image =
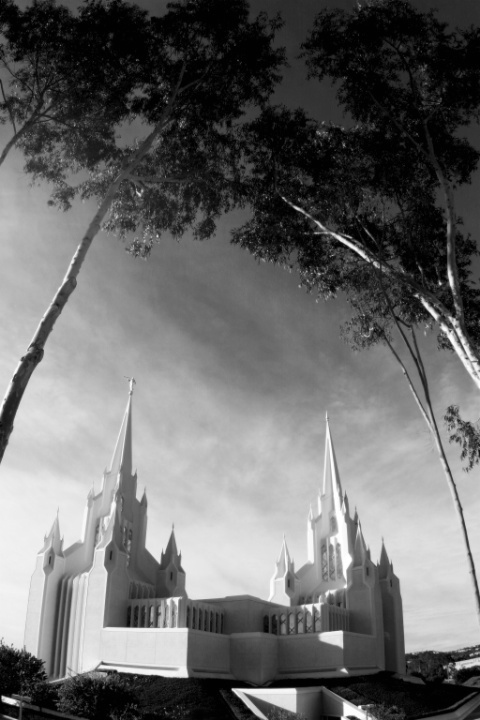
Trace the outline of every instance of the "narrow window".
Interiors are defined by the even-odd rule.
[[[130,627],[131,625],[131,607],[130,605],[127,609],[127,627]]]
[[[272,618],[271,633],[277,635],[278,633],[278,619],[277,615],[273,615]]]
[[[265,633],[269,633],[270,631],[270,619],[268,615],[264,615],[263,622],[263,632]]]
[[[336,576],[335,560],[334,555],[334,548],[333,543],[329,543],[329,575],[331,580],[334,580]]]
[[[324,542],[323,541],[321,548],[321,560],[322,576],[322,580],[326,581],[327,579],[328,581],[328,563],[326,543]]]
[[[288,633],[290,634],[294,634],[296,633],[295,614],[293,613],[289,613],[288,618]]]
[[[341,548],[340,543],[337,542],[336,547],[336,560],[337,578],[341,578],[343,574],[343,569],[341,553]]]

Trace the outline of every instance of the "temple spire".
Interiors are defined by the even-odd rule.
[[[343,494],[341,486],[339,474],[334,450],[328,420],[328,414],[326,414],[326,432],[325,455],[323,486],[322,496],[338,494],[342,498]]]
[[[133,389],[135,382],[134,378],[127,378],[129,381],[129,392],[127,405],[111,462],[107,471],[111,474],[118,475],[120,472],[126,476],[132,476],[132,401]]]

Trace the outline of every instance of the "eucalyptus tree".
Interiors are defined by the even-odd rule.
[[[242,200],[237,188],[239,150],[236,129],[246,111],[265,105],[276,83],[284,60],[283,50],[273,47],[274,34],[281,24],[277,16],[271,20],[263,13],[251,20],[246,0],[187,0],[169,3],[163,16],[154,17],[122,0],[86,0],[76,16],[46,0],[39,0],[23,13],[8,0],[1,1],[3,84],[3,120],[10,123],[12,134],[3,154],[15,146],[25,154],[25,169],[36,181],[53,183],[51,202],[67,210],[76,198],[97,201],[98,207],[78,246],[64,278],[17,367],[0,410],[0,461],[4,453],[20,402],[31,375],[43,357],[45,344],[57,319],[74,290],[80,268],[95,236],[102,228],[131,239],[130,252],[146,257],[165,230],[178,237],[190,229],[196,239],[206,239],[214,233],[217,218]],[[136,139],[132,142],[124,128],[133,121]]]
[[[260,258],[298,269],[305,288],[327,299],[343,292],[353,311],[345,333],[357,348],[386,343],[402,369],[435,442],[462,527],[479,619],[480,595],[461,504],[433,411],[431,390],[414,331],[419,327],[437,331],[438,346],[453,351],[480,390],[480,295],[473,269],[478,250],[477,242],[465,232],[456,207],[456,190],[470,181],[477,168],[479,153],[470,140],[471,125],[478,120],[480,105],[480,31],[476,28],[452,31],[432,13],[420,13],[404,0],[370,0],[349,13],[338,9],[319,12],[302,52],[312,79],[333,81],[346,118],[345,126],[325,124],[308,117],[303,111],[269,107],[242,132],[246,162],[244,190],[252,207],[252,217],[232,238]],[[461,419],[456,405],[446,411],[452,438],[460,444],[470,466],[478,460],[480,443],[476,426]],[[417,372],[417,386],[392,341],[397,331]]]

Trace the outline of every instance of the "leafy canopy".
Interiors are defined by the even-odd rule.
[[[123,179],[115,196],[107,228],[121,236],[139,231],[132,252],[146,256],[162,232],[169,230],[179,237],[190,226],[200,240],[213,234],[217,216],[241,200],[235,188],[238,151],[232,128],[248,110],[265,104],[279,78],[279,70],[284,61],[283,50],[273,48],[274,35],[280,24],[278,17],[270,21],[264,13],[251,20],[246,0],[188,0],[169,4],[163,17],[151,17],[135,5],[119,0],[85,0],[75,14],[49,0],[37,0],[23,12],[10,0],[0,0],[1,45],[0,50],[0,120],[13,131],[0,162],[14,144],[25,154],[25,169],[37,181],[47,181],[53,185],[52,202],[67,210],[75,197],[102,201],[118,174],[127,166],[150,131],[160,122],[161,132],[133,176]]]
[[[353,308],[354,342],[361,346],[377,341],[390,324],[391,310],[408,325],[437,325],[440,346],[451,346],[451,341],[438,317],[457,314],[457,303],[476,351],[480,341],[478,321],[480,295],[472,280],[472,260],[477,253],[476,242],[462,231],[461,220],[450,205],[450,190],[470,180],[480,154],[460,131],[478,118],[480,99],[480,30],[451,31],[431,13],[420,14],[405,0],[372,0],[350,13],[337,9],[321,11],[302,50],[312,78],[335,82],[339,101],[353,121],[346,127],[318,123],[300,110],[292,112],[284,108],[268,108],[242,132],[247,161],[244,189],[253,209],[252,219],[235,233],[234,239],[258,257],[298,268],[304,285],[326,299],[344,291]],[[453,292],[449,264],[455,266],[457,289]],[[426,307],[426,302],[434,306],[433,315]]]

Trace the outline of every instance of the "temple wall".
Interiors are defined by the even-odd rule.
[[[136,672],[154,673],[168,676],[183,677],[207,674],[230,678],[230,640],[229,636],[182,629],[112,628],[104,628],[101,633],[99,662],[112,665],[121,670],[123,665],[126,669],[134,667]]]

